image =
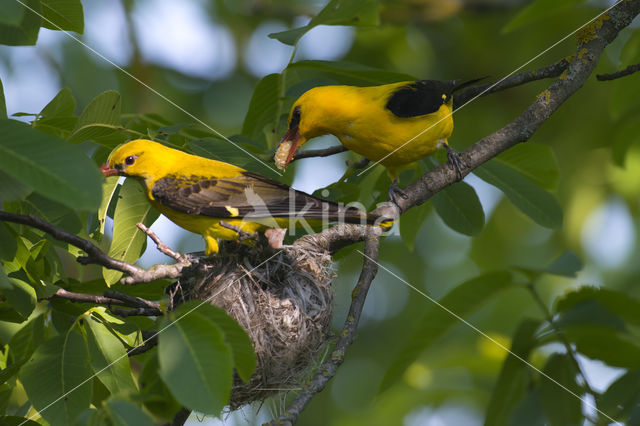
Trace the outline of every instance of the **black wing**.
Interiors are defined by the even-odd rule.
[[[403,118],[420,116],[435,112],[446,102],[450,99],[451,95],[456,87],[455,81],[420,80],[397,88],[391,95],[385,107],[395,115]]]
[[[354,208],[345,209],[335,203],[318,199],[305,193],[293,189],[277,181],[251,172],[246,171],[237,177],[217,179],[194,176],[187,177],[177,176],[167,176],[158,180],[152,188],[152,194],[157,201],[170,208],[188,214],[209,216],[219,218],[244,218],[287,217],[299,215],[306,218],[335,220],[339,214],[349,221],[361,220],[366,214]]]

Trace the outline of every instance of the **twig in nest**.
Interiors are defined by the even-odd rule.
[[[615,72],[596,75],[597,80],[602,81],[607,81],[616,79],[630,75],[636,72],[640,71],[640,63],[628,66],[622,70]]]
[[[247,239],[257,240],[258,238],[258,233],[256,232],[250,233],[243,231],[240,227],[236,226],[224,221],[220,221],[219,224],[223,227],[231,230],[237,233],[239,236],[238,240],[240,241],[249,240]]]
[[[158,250],[162,253],[174,259],[179,262],[183,262],[187,260],[186,256],[175,251],[168,246],[163,243],[159,238],[151,229],[147,227],[142,223],[137,223],[136,225],[139,229],[150,237],[154,241],[156,245]]]

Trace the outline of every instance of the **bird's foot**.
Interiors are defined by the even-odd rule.
[[[398,197],[404,199],[408,198],[406,192],[399,188],[398,184],[398,180],[396,177],[388,188],[389,201],[398,207],[399,207],[398,202]]]
[[[462,180],[463,176],[462,171],[463,168],[468,167],[463,161],[457,152],[446,143],[443,143],[447,151],[447,156],[449,167],[455,170],[457,181]]]

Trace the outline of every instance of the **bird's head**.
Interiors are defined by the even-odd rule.
[[[327,113],[327,109],[336,103],[332,90],[338,86],[324,86],[314,88],[304,93],[293,105],[290,112],[288,122],[288,129],[281,140],[275,155],[276,164],[280,169],[284,169],[293,159],[298,149],[310,139],[325,134],[330,133],[330,122],[335,115],[335,111],[333,113]]]
[[[104,165],[100,167],[101,172],[106,176],[128,176],[146,178],[149,171],[154,170],[161,161],[161,153],[167,149],[167,148],[160,144],[149,140],[139,139],[121,145],[113,151]]]

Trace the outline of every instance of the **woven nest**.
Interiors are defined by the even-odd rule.
[[[224,245],[219,255],[201,260],[199,276],[187,278],[178,283],[175,302],[197,299],[206,300],[228,312],[247,332],[253,343],[257,358],[257,368],[248,384],[243,382],[236,375],[229,405],[234,409],[248,403],[264,399],[282,390],[299,388],[317,361],[330,336],[330,322],[332,311],[331,281],[334,275],[331,270],[332,260],[328,253],[290,247],[277,252],[261,242],[252,248],[231,242]]]

